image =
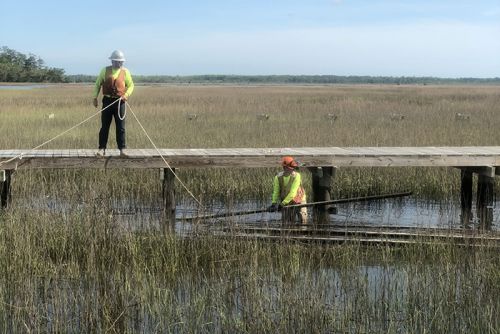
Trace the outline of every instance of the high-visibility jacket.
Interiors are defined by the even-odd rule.
[[[278,173],[274,178],[273,183],[273,190],[272,203],[281,203],[282,205],[295,204],[299,204],[306,203],[306,195],[302,183],[301,178],[301,174],[295,171],[293,171],[289,176],[285,176],[282,172]]]
[[[105,96],[114,97],[123,96],[127,98],[131,95],[134,89],[134,84],[129,70],[123,67],[119,68],[113,68],[112,66],[108,66],[103,68],[99,74],[96,81],[94,88],[94,97],[97,98],[102,87],[104,97]]]

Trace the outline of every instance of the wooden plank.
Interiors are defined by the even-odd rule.
[[[274,154],[269,149],[263,148],[240,148],[237,150],[239,150],[241,155],[250,156],[257,155],[261,155]]]
[[[147,158],[148,156],[146,155],[146,151],[143,149],[133,149],[132,152],[133,150],[133,155],[137,157]]]
[[[491,150],[484,150],[480,147],[460,147],[459,151],[461,155],[491,155]]]
[[[485,150],[486,150],[492,154],[500,154],[500,149],[499,147],[491,146],[482,146],[481,148]]]
[[[348,154],[349,152],[346,148],[334,147],[328,147],[326,148],[321,147],[317,148],[321,153],[321,155],[339,155]]]
[[[382,167],[429,166],[443,167],[448,166],[469,167],[500,166],[500,147],[353,147],[306,147],[302,148],[230,148],[208,149],[161,149],[162,154],[174,167],[276,167],[276,163],[285,154],[293,155],[307,167],[316,166],[335,166]],[[83,168],[102,168],[102,161],[95,160],[95,150],[91,149],[69,150],[38,150],[31,152],[27,150],[0,150],[0,161],[6,161],[24,152],[23,158],[10,162],[4,169],[16,168],[17,164],[22,168],[76,168],[78,163]],[[120,161],[108,161],[108,167],[113,166],[124,168],[152,168],[163,167],[164,163],[155,149],[130,149],[130,158],[120,158]],[[106,160],[114,159],[119,157],[119,150],[107,150]]]
[[[3,157],[10,158],[14,156],[15,154],[15,150],[1,150],[0,152],[5,152],[2,155]]]
[[[324,150],[323,150],[320,148],[307,148],[308,154],[308,155],[315,156],[320,156],[324,155]],[[331,156],[331,153],[330,154]]]
[[[364,155],[376,156],[385,155],[392,155],[397,154],[397,151],[395,150],[387,151],[385,148],[381,147],[366,147],[365,150]]]
[[[428,157],[431,156],[440,156],[440,155],[436,149],[437,148],[431,147],[433,148],[413,147],[410,147],[406,148],[399,148],[402,152],[404,149],[405,155],[412,156]]]
[[[95,157],[96,155],[97,149],[95,150],[80,150],[80,156],[83,157]]]
[[[348,155],[353,156],[363,156],[367,154],[367,148],[363,147],[351,147],[349,148],[345,148],[349,151]]]
[[[159,154],[156,149],[141,149],[141,152],[143,152],[144,156],[149,158],[151,157],[158,156]],[[168,155],[167,150],[163,149],[159,149],[160,153],[163,155]]]
[[[358,235],[397,238],[436,238],[459,239],[500,242],[500,235],[491,235],[478,233],[474,234],[464,233],[468,230],[459,231],[451,229],[447,230],[437,229],[426,229],[412,228],[406,231],[402,231],[395,229],[380,229],[375,226],[368,228],[358,228],[354,227],[323,229],[317,229],[310,225],[305,225],[300,228],[288,227],[279,228],[277,227],[250,227],[246,228],[242,226],[223,229],[228,232],[237,232],[269,234],[294,235],[313,235],[317,236],[350,235]]]
[[[406,239],[402,240],[398,239],[382,238],[366,238],[343,236],[328,237],[308,236],[282,236],[264,235],[242,234],[229,233],[229,234],[220,236],[220,237],[235,238],[253,240],[284,241],[284,240],[298,242],[330,243],[344,243],[348,242],[366,245],[397,245],[420,244],[425,244],[436,245],[437,241],[428,241],[420,239]],[[474,243],[470,244],[466,242],[455,241],[454,244],[461,246],[473,246],[482,247],[482,243]],[[445,241],[439,244],[446,244],[450,243]],[[497,245],[491,245],[497,247]]]
[[[446,155],[460,155],[460,154],[456,149],[447,147],[430,147],[428,148],[432,149],[437,153],[435,154]]]

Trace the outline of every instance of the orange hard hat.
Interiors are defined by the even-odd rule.
[[[286,156],[282,158],[282,165],[283,167],[294,168],[298,167],[298,165],[296,161],[295,161],[293,157],[289,156]]]

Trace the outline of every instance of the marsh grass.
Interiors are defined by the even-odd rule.
[[[183,87],[178,86],[152,87],[139,87],[130,102],[133,109],[157,145],[164,148],[270,147],[339,146],[472,146],[476,145],[495,146],[500,142],[499,126],[500,94],[497,87],[389,86],[335,86],[219,87],[205,86]],[[0,149],[29,149],[56,135],[94,113],[88,98],[91,86],[67,86],[26,91],[0,91]],[[369,192],[373,188],[386,192],[396,189],[411,189],[419,196],[437,199],[456,195],[458,171],[438,168],[426,168],[354,169],[340,169],[334,188],[337,195]],[[269,179],[277,170],[252,169],[248,170],[191,170],[179,171],[191,188],[198,189],[199,193],[211,192],[208,197],[219,196],[228,189],[237,196],[260,197],[269,195]],[[60,139],[48,144],[46,148],[93,148],[97,146],[97,134],[100,124],[99,116]],[[130,113],[127,119],[127,141],[130,148],[152,148]],[[470,121],[460,121],[454,116],[458,113],[471,115]],[[115,147],[113,127],[110,133],[109,148]],[[390,120],[394,113],[406,116],[400,121]],[[271,117],[265,122],[258,120],[257,116],[264,113]],[[327,117],[332,113],[338,116],[333,125]],[[186,114],[200,115],[196,120],[187,120]]]
[[[268,243],[200,235],[195,238],[180,238],[174,235],[134,233],[119,228],[105,206],[98,205],[64,216],[49,212],[26,213],[10,211],[2,215],[0,258],[2,271],[1,280],[0,326],[6,331],[77,332],[111,331],[116,332],[298,332],[348,332],[385,333],[420,332],[495,333],[500,323],[498,314],[500,279],[498,250],[455,247],[451,244],[433,244],[393,248],[381,247],[367,248],[354,244],[340,246],[302,245],[298,243]]]
[[[266,333],[497,333],[500,326],[500,260],[497,249],[464,247],[434,242],[398,247],[365,247],[355,244],[332,246],[286,242],[270,243],[213,236],[197,229],[190,237],[124,228],[116,214],[116,207],[137,206],[159,207],[161,187],[156,170],[135,172],[124,170],[33,170],[16,172],[13,184],[14,205],[0,214],[0,327],[3,332],[165,332],[184,333],[217,332]],[[139,87],[130,103],[159,147],[225,147],[499,145],[498,115],[500,98],[497,87],[390,87],[386,86],[270,87],[166,87]],[[90,86],[65,86],[26,92],[0,91],[0,149],[31,148],[68,128],[91,114]],[[334,182],[334,196],[341,197],[411,189],[420,197],[452,200],[458,193],[460,173],[451,169],[413,168],[374,169],[340,169]],[[270,198],[270,180],[277,169],[204,170],[178,169],[179,175],[203,202],[255,200],[265,202]],[[46,148],[89,148],[96,147],[99,118]],[[128,147],[150,147],[146,139],[129,116],[127,128]],[[453,116],[458,112],[472,115],[470,122],[457,122]],[[151,220],[140,215],[136,224],[147,227]],[[405,114],[404,120],[393,122],[390,114]],[[177,190],[181,202],[189,200],[181,188]],[[329,112],[339,115],[333,124],[326,116]],[[271,115],[265,122],[257,119],[260,114]],[[114,147],[114,133],[110,134],[110,147]],[[189,121],[186,114],[200,115]],[[309,173],[303,173],[309,186]],[[31,205],[15,205],[24,201]]]

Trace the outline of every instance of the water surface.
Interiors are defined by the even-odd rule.
[[[44,88],[53,87],[52,85],[42,84],[31,84],[29,85],[0,85],[0,90],[26,90],[39,89]]]

